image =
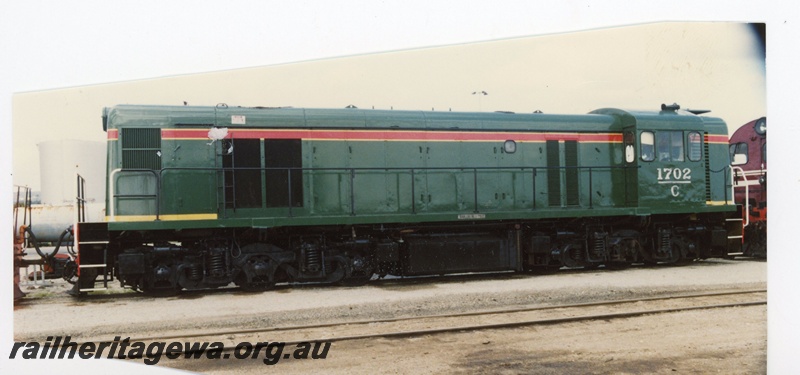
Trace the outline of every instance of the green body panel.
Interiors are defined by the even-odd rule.
[[[734,211],[732,204],[712,205],[706,201],[725,201],[727,148],[720,144],[709,144],[709,161],[665,163],[636,161],[626,164],[623,144],[619,141],[624,128],[637,132],[637,143],[640,131],[677,130],[726,135],[725,125],[720,119],[665,113],[640,113],[606,109],[583,115],[423,112],[344,109],[269,109],[247,108],[119,106],[107,111],[109,173],[107,207],[110,230],[147,230],[222,227],[264,227],[318,225],[487,221]],[[268,207],[267,170],[254,171],[260,178],[253,188],[260,184],[258,207],[232,208],[222,161],[228,146],[224,141],[212,141],[205,136],[211,127],[229,128],[234,141],[247,137],[259,140],[261,167],[268,151],[259,135],[244,135],[247,130],[310,130],[351,131],[369,129],[365,140],[318,133],[302,137],[300,159],[304,168],[291,171],[302,174],[302,205]],[[155,150],[142,147],[141,165],[152,165],[155,172],[123,167],[122,129],[162,128],[158,160],[152,157]],[[433,135],[437,132],[460,132],[474,134],[510,132],[508,140],[522,133],[536,133],[542,137],[516,143],[516,152],[505,153],[503,140],[442,140]],[[689,168],[691,183],[680,183],[677,197],[671,184],[658,184],[658,168]],[[414,139],[398,139],[396,131],[416,131]],[[711,197],[706,196],[706,166],[710,171]],[[548,160],[547,141],[558,142]],[[128,145],[125,152],[132,153],[141,151]],[[560,166],[548,175],[546,167]]]

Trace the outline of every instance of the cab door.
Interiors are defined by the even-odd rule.
[[[698,131],[674,130],[661,129],[651,130],[642,129],[639,133],[640,148],[639,189],[640,205],[656,209],[669,209],[678,206],[687,206],[705,202],[706,198],[706,180],[704,171],[702,134]]]

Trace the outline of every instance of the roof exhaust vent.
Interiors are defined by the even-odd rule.
[[[676,103],[674,103],[670,105],[665,104],[661,104],[661,110],[664,111],[670,111],[675,112],[680,109],[680,106]]]

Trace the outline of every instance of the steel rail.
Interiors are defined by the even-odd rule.
[[[575,308],[619,305],[645,302],[712,297],[761,293],[766,293],[767,289],[754,289],[739,291],[729,291],[663,296],[605,301],[599,301],[564,305],[542,306],[468,312],[367,320],[326,323],[307,325],[218,331],[133,338],[129,340],[147,342],[204,337],[224,336],[284,331],[295,331],[342,326],[350,326],[432,319],[438,319],[507,314],[536,311],[542,311]],[[409,331],[350,336],[302,341],[342,341],[368,338],[387,337],[399,337],[471,330],[508,328],[519,326],[543,324],[557,324],[585,320],[622,318],[653,314],[703,309],[766,304],[766,300],[757,302],[735,303],[731,304],[672,308],[569,317],[540,319],[515,322],[430,329],[417,331]],[[300,342],[287,342],[287,344]]]
[[[551,325],[587,321],[620,319],[651,315],[700,310],[705,310],[721,308],[744,307],[766,305],[767,301],[745,302],[709,305],[633,311],[629,312],[587,315],[557,318],[528,320],[502,323],[468,325],[462,326],[405,331],[401,331],[358,335],[289,341],[282,341],[287,345],[295,345],[310,342],[336,342],[380,338],[400,338],[459,332],[512,328],[537,325]],[[236,347],[224,346],[222,351],[233,351]]]

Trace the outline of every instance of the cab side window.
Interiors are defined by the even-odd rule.
[[[749,159],[748,148],[748,144],[743,142],[732,144],[729,147],[731,165],[743,165],[748,163]]]
[[[701,160],[702,156],[702,138],[699,132],[690,132],[688,135],[688,159],[695,162]]]
[[[653,161],[655,157],[655,143],[654,132],[644,131],[640,135],[640,140],[641,160],[646,161]]]

